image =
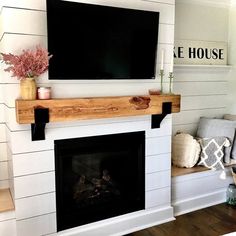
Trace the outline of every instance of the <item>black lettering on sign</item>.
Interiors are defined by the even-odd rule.
[[[183,55],[183,47],[178,47],[178,57],[180,58],[184,58]]]
[[[212,51],[212,59],[216,60],[218,57],[218,51],[215,47]]]
[[[177,58],[175,51],[175,46],[174,49],[174,58]]]
[[[223,53],[224,49],[219,49],[219,58],[220,60],[224,60]]]
[[[196,48],[193,48],[189,47],[189,58],[196,58]]]
[[[205,55],[206,59],[211,59],[212,53],[212,49],[209,50],[207,47],[205,50]]]
[[[198,48],[197,51],[197,56],[200,60],[201,59],[204,57],[204,52],[203,48]]]
[[[177,50],[177,54],[176,56],[175,48],[174,46],[174,58],[184,58],[183,53],[183,47],[178,47]]]

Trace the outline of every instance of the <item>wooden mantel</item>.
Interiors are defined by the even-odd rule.
[[[19,124],[28,124],[35,123],[34,112],[36,108],[49,108],[49,122],[69,121],[78,120],[96,119],[103,118],[122,117],[126,116],[147,115],[151,115],[162,114],[163,103],[171,102],[171,112],[176,113],[180,111],[180,95],[147,95],[142,96],[131,96],[109,97],[87,98],[77,98],[41,100],[16,100],[16,119]]]

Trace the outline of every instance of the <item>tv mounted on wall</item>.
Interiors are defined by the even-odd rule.
[[[47,15],[48,37],[48,50],[53,56],[50,61],[49,72],[49,79],[56,80],[83,80],[116,79],[155,79],[155,74],[156,56],[158,39],[159,13],[157,12],[130,9],[89,4],[58,0],[47,0]]]

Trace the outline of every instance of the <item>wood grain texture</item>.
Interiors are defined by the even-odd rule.
[[[171,169],[171,175],[172,177],[181,176],[183,175],[195,173],[209,170],[208,168],[201,166],[197,166],[190,168],[181,168],[174,166],[172,166]]]
[[[0,192],[0,213],[3,212],[14,210],[14,206],[11,195],[9,189],[1,189]]]
[[[229,233],[236,231],[236,223],[235,219],[236,215],[236,208],[224,204],[217,205],[190,213],[183,215],[177,217],[176,220],[168,223],[153,227],[137,232],[128,235],[131,236],[182,236],[217,236]]]
[[[209,171],[210,169],[206,167],[202,166],[195,166],[191,168],[183,168],[175,166],[172,165],[171,170],[171,176],[173,177],[185,175],[195,173],[206,171]],[[229,167],[234,166],[236,167],[236,164],[234,163],[227,163],[229,164],[224,164],[225,167]]]
[[[180,95],[151,95],[149,96],[132,96],[110,97],[88,98],[61,99],[39,100],[16,100],[16,119],[19,124],[25,124],[34,123],[34,109],[38,107],[45,108],[49,108],[49,121],[52,122],[64,121],[81,120],[93,119],[106,118],[141,115],[162,114],[162,104],[165,102],[172,102],[172,113],[176,113],[180,111]]]

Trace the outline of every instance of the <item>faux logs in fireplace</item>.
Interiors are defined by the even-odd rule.
[[[57,226],[57,230],[60,231],[70,228],[94,222],[116,216],[144,209],[145,207],[145,131],[137,132],[98,136],[71,139],[55,140],[56,185]]]

